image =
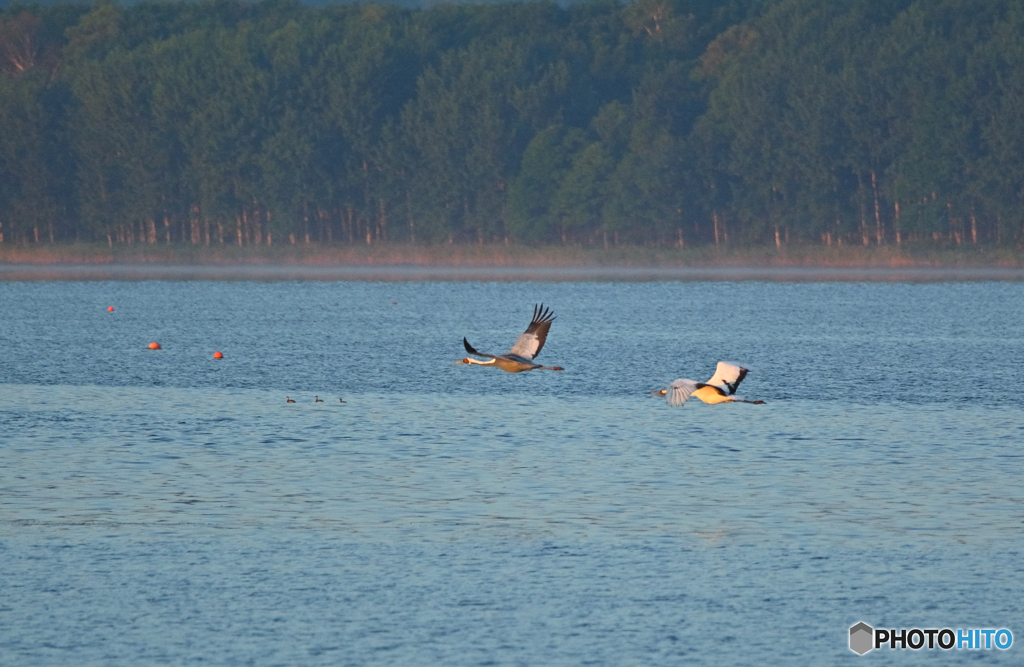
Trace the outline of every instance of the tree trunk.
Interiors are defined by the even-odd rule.
[[[947,201],[947,213],[949,224],[950,239],[954,239],[959,246],[961,240],[959,232],[955,228],[955,223],[952,214],[952,203]]]
[[[860,228],[863,246],[867,246],[870,242],[867,230],[865,209],[864,204],[863,182],[860,173],[858,173],[858,201],[860,217]]]
[[[884,234],[880,216],[878,193],[876,181],[876,175],[873,170],[871,173],[871,178],[873,194],[874,208],[876,223],[876,242],[879,246],[883,244]]]
[[[897,245],[901,245],[900,213],[898,201],[894,203],[894,226],[895,238]]]

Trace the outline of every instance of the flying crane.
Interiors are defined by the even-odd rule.
[[[683,378],[678,379],[671,383],[667,389],[656,390],[652,395],[659,396],[665,396],[669,405],[676,406],[681,406],[692,396],[706,403],[713,404],[732,402],[737,402],[757,404],[765,404],[762,400],[748,401],[734,395],[736,390],[742,381],[752,369],[748,366],[734,362],[719,361],[717,365],[716,372],[707,382],[702,383]]]
[[[496,367],[510,373],[515,373],[542,369],[560,371],[565,370],[559,366],[549,367],[536,364],[532,361],[540,352],[544,345],[550,327],[555,317],[551,311],[542,305],[535,306],[532,320],[524,333],[520,336],[507,354],[496,355],[479,352],[471,346],[464,337],[464,349],[471,355],[487,358],[487,362],[467,357],[455,363]]]

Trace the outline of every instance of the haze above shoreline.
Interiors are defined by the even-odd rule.
[[[137,244],[110,248],[97,244],[0,245],[0,280],[268,280],[474,281],[485,280],[510,281],[533,280],[574,281],[608,280],[759,281],[1024,281],[1024,253],[981,246],[945,246],[937,244],[859,247],[855,246],[714,247],[674,248],[634,246],[592,247],[569,246],[463,245],[416,246],[385,244],[358,246],[307,244],[263,246]]]
[[[869,267],[747,267],[735,266],[701,267],[602,267],[595,266],[547,267],[482,267],[386,265],[336,266],[268,265],[23,265],[0,264],[0,281],[135,281],[154,280],[177,281],[199,280],[216,281],[550,281],[562,282],[583,281],[727,281],[822,282],[881,282],[1024,281],[1024,268],[937,268],[919,267],[897,268]]]

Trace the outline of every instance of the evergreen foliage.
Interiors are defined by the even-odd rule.
[[[1024,242],[1024,8],[1020,0],[648,0],[587,0],[563,7],[549,2],[440,4],[424,9],[368,4],[301,5],[291,0],[164,2],[118,5],[99,0],[94,4],[9,5],[0,15],[0,243],[74,242],[215,244],[440,242],[697,245],[715,243],[782,244],[791,239],[827,243],[886,244],[918,239],[1014,245]]]

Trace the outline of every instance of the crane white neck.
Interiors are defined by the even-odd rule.
[[[496,363],[496,359],[491,359],[487,361],[479,361],[475,359],[467,357],[466,360],[468,364],[487,365],[493,365]]]

